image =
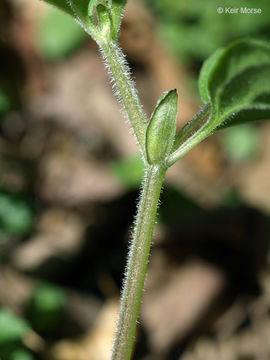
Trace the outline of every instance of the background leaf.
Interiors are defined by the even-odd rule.
[[[269,36],[270,26],[269,18],[270,8],[270,4],[269,0],[233,0],[214,0],[206,0],[202,1],[194,0],[144,0],[155,13],[158,19],[158,28],[165,42],[171,49],[179,60],[181,64],[186,63],[188,67],[195,66],[196,68],[219,47],[223,47],[231,41],[248,36],[265,39]],[[259,15],[245,14],[235,14],[231,16],[227,14],[217,14],[217,7],[230,7],[239,8],[244,6],[252,9],[256,5],[257,8],[261,8],[263,12]]]
[[[48,284],[40,284],[35,288],[31,298],[28,305],[27,310],[28,319],[32,327],[36,330],[41,333],[45,332],[49,333],[59,326],[64,318],[66,308],[67,300],[65,292],[59,287],[54,285]]]
[[[2,345],[6,343],[15,342],[19,341],[28,331],[29,327],[25,320],[22,319],[15,316],[12,312],[7,309],[1,309],[0,312],[0,345]]]
[[[10,360],[34,360],[34,358],[29,351],[25,350],[26,349],[19,348],[12,352],[10,356]]]
[[[29,206],[27,202],[20,199],[15,198],[9,194],[0,192],[0,226],[8,233],[16,236],[20,236],[26,234],[30,229],[33,224],[34,219],[32,211]]]
[[[254,158],[258,152],[259,140],[259,131],[256,125],[248,123],[238,127],[238,126],[227,129],[223,133],[222,131],[221,142],[222,148],[225,154],[227,159],[231,162],[242,162],[247,161]]]
[[[49,8],[47,12],[44,15],[40,22],[37,34],[37,44],[40,51],[43,56],[48,60],[54,61],[59,60],[65,57],[75,51],[85,40],[87,35],[76,22],[64,13],[55,8]]]
[[[119,159],[112,162],[110,168],[114,176],[120,181],[122,185],[129,189],[138,188],[142,180],[144,172],[144,165],[140,155],[132,155],[123,159]]]

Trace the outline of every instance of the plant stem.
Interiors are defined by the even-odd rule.
[[[117,93],[116,94],[122,103],[124,107],[133,130],[143,154],[145,157],[145,138],[147,123],[145,116],[143,112],[133,80],[131,78],[129,69],[124,56],[122,52],[116,43],[112,41],[106,42],[100,41],[99,44],[104,58],[114,81]]]
[[[147,166],[146,173],[144,181],[134,229],[132,241],[128,259],[126,274],[120,305],[120,310],[111,360],[129,360],[131,356],[135,337],[136,324],[139,312],[149,255],[152,240],[152,236],[160,193],[165,174],[166,169],[155,166]]]
[[[193,117],[183,128],[178,131],[175,137],[174,146],[175,150],[176,149],[185,141],[199,129],[205,122],[205,121],[209,116],[211,112],[211,107],[210,103],[208,103],[196,114]]]
[[[210,125],[209,127],[208,120],[210,119],[211,109],[210,104],[206,104],[204,108],[191,119],[176,135],[175,139],[174,148],[178,148],[168,156],[167,163],[167,167],[171,167],[175,162],[181,158],[186,154],[195,146],[211,134],[212,129]]]

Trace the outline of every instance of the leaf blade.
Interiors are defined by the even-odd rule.
[[[227,48],[220,49],[209,58],[204,64],[200,74],[199,85],[201,96],[203,101],[209,100],[211,102],[212,114],[209,124],[209,129],[213,132],[225,127],[250,121],[262,120],[263,117],[269,118],[268,107],[270,103],[270,44],[262,41],[250,39],[243,39],[232,42]]]
[[[69,3],[65,0],[43,0],[47,3],[56,7],[65,12],[71,16],[74,17],[75,15]]]
[[[114,31],[114,33],[113,35],[115,40],[117,39],[119,34],[122,16],[127,0],[112,0],[111,8],[112,10],[112,19]]]

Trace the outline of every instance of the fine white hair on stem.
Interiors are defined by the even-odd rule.
[[[128,265],[133,251],[134,243],[134,238],[136,235],[136,228],[138,220],[138,216],[140,215],[140,208],[146,181],[147,181],[148,173],[148,169],[145,169],[143,180],[142,180],[139,193],[139,197],[137,198],[136,205],[136,210],[137,208],[136,214],[134,218],[133,223],[130,229],[131,237],[130,235],[128,253],[128,258],[124,273],[124,278],[121,291],[121,295],[123,295],[124,288],[128,273],[128,269],[129,269]],[[157,211],[159,210],[158,209],[161,204],[161,200],[159,198],[157,205]],[[161,187],[160,193],[161,195],[163,191],[163,187]],[[157,220],[158,213],[156,213],[156,218]],[[152,248],[152,244],[151,242],[151,246]]]
[[[137,204],[137,214],[133,226],[132,237],[129,248],[127,266],[126,264],[124,279],[121,292],[120,311],[118,320],[115,340],[113,346],[112,359],[129,359],[134,339],[140,304],[141,304],[143,290],[146,274],[146,270],[149,260],[149,255],[152,245],[152,235],[155,222],[159,196],[165,173],[165,168],[154,165],[150,165],[146,167],[139,199],[139,204]]]
[[[146,117],[143,111],[133,79],[132,79],[130,70],[123,53],[116,43],[112,41],[108,43],[99,43],[101,53],[105,62],[106,68],[110,76],[114,95],[115,95],[118,100],[125,115],[125,118],[136,137],[143,155],[145,152],[145,141],[146,123],[147,125]]]

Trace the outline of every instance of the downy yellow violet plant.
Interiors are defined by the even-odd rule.
[[[203,64],[199,79],[199,89],[204,106],[183,128],[176,132],[176,123],[178,96],[176,90],[164,92],[159,99],[150,119],[146,118],[141,106],[134,83],[124,56],[118,44],[118,39],[123,11],[127,0],[45,0],[73,17],[96,42],[105,61],[109,72],[113,80],[117,96],[125,111],[137,141],[145,167],[145,174],[129,252],[124,284],[121,296],[120,310],[111,357],[112,360],[130,360],[133,350],[136,326],[142,295],[159,198],[161,189],[167,169],[186,154],[196,145],[209,136],[222,128],[251,121],[270,119],[270,47],[269,43],[251,39],[244,39],[233,42],[226,47],[218,50]]]

